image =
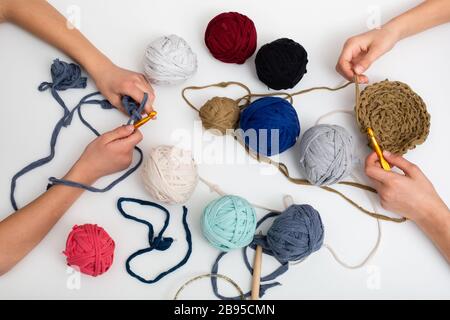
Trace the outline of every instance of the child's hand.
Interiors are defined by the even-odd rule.
[[[367,176],[371,178],[375,183],[375,187],[379,194],[382,207],[386,209],[400,214],[407,218],[416,222],[435,210],[446,206],[437,193],[432,184],[418,167],[401,156],[393,155],[385,151],[383,154],[388,162],[392,165],[402,170],[404,174],[386,171],[380,167],[377,155],[374,152],[367,157],[365,169]]]
[[[138,104],[142,101],[145,93],[148,93],[148,100],[144,109],[147,114],[153,111],[153,104],[155,97],[153,89],[142,74],[123,69],[108,61],[104,66],[99,66],[97,70],[92,73],[97,87],[99,90],[110,103],[120,110],[125,113],[125,110],[121,101],[122,96],[127,95],[134,99]]]
[[[337,64],[336,69],[341,75],[350,81],[353,80],[355,73],[359,76],[358,79],[360,83],[368,83],[368,79],[366,75],[363,74],[370,66],[374,61],[394,47],[399,38],[396,32],[392,28],[384,27],[380,29],[375,29],[365,33],[352,37],[346,41],[343,48]]]
[[[123,170],[130,166],[132,161],[133,149],[143,138],[141,132],[134,129],[133,125],[128,125],[117,128],[98,137],[89,144],[83,153],[65,178],[82,183],[91,184],[101,177]]]

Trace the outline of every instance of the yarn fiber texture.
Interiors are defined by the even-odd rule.
[[[274,256],[281,264],[289,261],[298,261],[308,256],[312,253],[320,249],[323,243],[324,235],[324,227],[319,213],[310,205],[302,204],[304,205],[291,205],[276,218],[268,231],[265,241],[262,242],[263,248],[268,253]]]
[[[213,201],[204,209],[201,224],[203,233],[207,240],[216,248],[223,251],[229,251],[236,248],[241,248],[250,244],[254,236],[256,225],[256,217],[255,210],[248,201],[238,196],[230,195],[225,195]]]
[[[240,113],[240,109],[236,101],[232,99],[225,97],[214,97],[206,102],[199,111],[199,115],[202,121],[203,127],[206,129],[214,129],[218,130],[221,134],[225,134],[227,130],[234,129],[237,127],[239,121]]]
[[[197,69],[197,59],[196,55],[186,41],[182,38],[176,35],[171,35],[167,36],[164,36],[157,39],[148,45],[145,51],[144,62],[144,73],[148,81],[154,84],[167,85],[180,83],[193,76]]]
[[[213,18],[208,24],[205,33],[205,44],[213,56],[217,59],[223,62],[230,63],[242,64],[256,51],[257,37],[256,29],[252,20],[245,15],[235,12],[225,12],[227,13],[222,13]]]
[[[358,124],[362,133],[366,134],[368,126],[372,128],[379,143],[382,149],[387,150],[396,154],[403,154],[425,141],[429,133],[430,125],[430,117],[425,104],[421,97],[414,92],[407,84],[397,81],[391,81],[385,80],[366,87],[361,93],[359,97],[359,103],[356,104],[355,111]]]
[[[321,124],[310,128],[305,132],[300,142],[300,169],[302,173],[311,184],[320,186],[323,185],[330,185],[338,182],[345,178],[352,170],[354,162],[353,153],[354,155],[354,147],[352,137],[346,129],[340,126],[334,125]]]
[[[245,144],[258,153],[269,156],[281,153],[288,149],[294,145],[300,133],[300,123],[296,112],[292,105],[285,99],[278,97],[264,97],[253,102],[242,112],[240,120],[240,127],[244,132],[244,140]]]
[[[171,204],[178,204],[185,203],[192,195],[198,182],[198,173],[197,166],[192,158],[191,152],[173,146],[161,145],[151,150],[143,166],[142,175],[145,188],[148,192],[155,200]]]
[[[282,38],[266,44],[261,47],[257,53],[255,63],[257,75],[260,80],[270,88],[277,90],[293,88],[302,78],[307,71],[306,68],[308,62],[307,53],[303,46],[293,40],[285,38]]]
[[[82,273],[93,276],[97,276],[102,274],[109,270],[113,262],[115,245],[114,241],[104,229],[96,225],[90,224],[85,224],[80,226],[75,225],[68,236],[64,253],[67,258],[67,264],[70,266],[77,266]]]

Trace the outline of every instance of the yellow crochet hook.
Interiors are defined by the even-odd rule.
[[[377,155],[379,159],[381,166],[384,170],[389,171],[391,170],[391,168],[389,164],[385,159],[383,155],[382,151],[375,137],[373,130],[369,127],[368,129],[367,127],[367,133],[373,149]]]
[[[157,112],[155,111],[153,111],[145,117],[139,120],[133,124],[135,129],[136,129],[148,122],[150,120],[154,118],[157,114]]]

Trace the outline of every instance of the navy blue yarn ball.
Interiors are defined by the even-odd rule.
[[[287,100],[277,97],[265,97],[260,99],[256,100],[243,110],[240,119],[240,128],[244,131],[243,134],[244,143],[253,150],[263,155],[270,156],[283,152],[294,145],[300,133],[300,123],[296,112],[292,105]]]
[[[284,211],[275,219],[266,236],[267,246],[276,259],[283,263],[289,261],[297,261],[306,257],[312,253],[320,249],[323,243],[324,235],[324,227],[319,213],[310,205],[302,204],[304,205],[292,205]]]

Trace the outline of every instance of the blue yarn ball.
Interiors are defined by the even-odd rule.
[[[267,244],[265,249],[270,251],[276,259],[283,263],[290,261],[297,261],[306,257],[312,253],[320,249],[323,243],[324,235],[324,227],[321,220],[320,214],[310,205],[302,204],[304,205],[292,205],[280,214],[274,221],[267,234],[266,239]]]
[[[236,248],[241,248],[250,244],[254,237],[256,226],[256,217],[255,210],[248,201],[240,197],[232,195],[225,195],[211,202],[204,210],[201,222],[202,231],[207,240],[216,248],[223,251],[229,251]]]
[[[240,120],[240,128],[244,130],[243,135],[245,144],[258,153],[269,156],[284,152],[295,144],[300,132],[300,123],[296,112],[292,105],[287,100],[277,97],[266,97],[256,100],[243,110]],[[278,128],[278,134],[271,131]]]

